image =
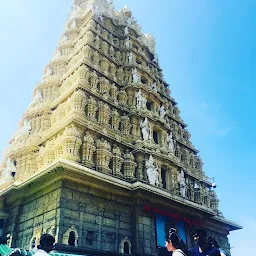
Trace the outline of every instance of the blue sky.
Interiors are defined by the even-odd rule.
[[[127,4],[133,12],[134,16],[142,26],[144,32],[152,33],[156,37],[157,49],[165,78],[170,85],[172,95],[178,102],[182,117],[187,124],[192,137],[192,142],[199,151],[204,163],[204,170],[210,177],[214,176],[218,186],[217,190],[220,200],[220,207],[225,217],[238,222],[245,227],[242,231],[232,232],[230,240],[233,256],[238,256],[248,254],[255,248],[256,238],[255,234],[256,226],[255,186],[256,178],[254,163],[256,156],[255,144],[256,140],[254,134],[256,122],[254,108],[256,89],[256,67],[255,63],[256,55],[255,47],[256,43],[256,2],[252,0],[223,1],[219,0],[157,0],[115,0],[116,6],[120,8]],[[18,121],[31,100],[32,91],[41,79],[43,68],[51,59],[68,13],[71,7],[71,0],[0,0],[0,51],[1,56],[0,69],[1,84],[0,107],[1,120],[0,133],[0,150],[3,151],[9,139],[16,129]]]

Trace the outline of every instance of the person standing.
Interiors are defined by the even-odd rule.
[[[189,248],[188,255],[189,256],[221,256],[219,251],[218,248],[212,246],[212,243],[209,243],[209,241],[207,241],[206,231],[202,228],[198,228],[194,231],[193,238],[194,236],[194,240],[197,244],[197,246],[190,249]]]
[[[178,236],[175,232],[171,232],[166,239],[166,247],[168,252],[172,252],[172,256],[186,256],[186,253],[183,251],[186,251],[185,246],[183,242]]]
[[[53,236],[49,234],[43,234],[40,238],[40,244],[38,245],[38,249],[34,256],[46,256],[50,255],[48,253],[53,250],[54,246],[55,240]]]

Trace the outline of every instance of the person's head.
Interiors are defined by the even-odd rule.
[[[40,239],[40,246],[39,244],[38,248],[43,250],[47,252],[48,253],[53,250],[53,246],[55,242],[55,240],[53,236],[49,234],[43,234]]]
[[[214,247],[219,249],[219,245],[217,241],[215,240],[216,239],[210,236],[209,238],[208,236],[207,242],[209,247]]]
[[[206,240],[206,231],[202,228],[198,228],[194,230],[193,235],[194,240],[199,246],[203,246],[205,244]]]
[[[181,249],[181,241],[177,234],[174,232],[170,233],[166,238],[166,247],[169,252],[172,251],[176,250],[177,249]]]

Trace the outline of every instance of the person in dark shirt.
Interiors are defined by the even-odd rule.
[[[219,251],[218,248],[214,247],[213,247],[211,242],[207,241],[206,231],[202,228],[197,228],[194,232],[193,234],[194,240],[197,244],[198,246],[189,249],[188,254],[190,256],[221,256]]]

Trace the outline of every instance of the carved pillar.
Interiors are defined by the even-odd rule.
[[[137,153],[136,156],[137,167],[136,178],[140,180],[145,180],[143,172],[144,166],[144,157],[142,153]]]
[[[131,72],[127,69],[126,68],[124,75],[124,80],[126,84],[129,84],[131,81]]]
[[[111,63],[110,66],[110,71],[109,75],[114,79],[116,79],[116,68],[115,64]]]
[[[127,92],[128,97],[128,101],[127,103],[130,108],[133,107],[135,110],[136,106],[135,99],[136,99],[135,96],[135,94],[133,90],[129,89]]]
[[[86,33],[86,38],[87,42],[93,43],[94,39],[94,33],[90,30],[89,29]]]
[[[97,85],[98,87],[99,80],[98,76],[96,72],[97,71],[92,71],[94,72],[91,72],[89,80],[90,87],[92,92],[97,92],[98,88]]]
[[[125,90],[121,90],[119,93],[119,104],[124,105],[126,105],[127,101],[127,94]]]
[[[121,67],[119,67],[116,72],[117,81],[122,84],[123,82],[124,75],[123,74],[123,68]]]
[[[109,167],[110,162],[112,155],[111,151],[110,150],[110,145],[107,141],[102,138],[96,141],[96,169],[105,173],[111,174],[111,170]]]
[[[82,164],[89,168],[93,167],[94,166],[93,155],[96,150],[96,147],[94,145],[94,140],[89,132],[87,132],[85,136],[84,135],[82,150]]]
[[[105,41],[103,41],[101,46],[101,50],[105,53],[107,54],[109,50],[109,46],[107,42]]]
[[[110,91],[111,99],[112,99],[114,103],[118,104],[117,95],[118,97],[118,90],[116,86],[114,85],[116,84],[112,84],[111,87]]]
[[[89,120],[96,121],[96,112],[98,109],[96,100],[92,97],[91,96],[88,102],[87,109],[87,116]]]
[[[103,96],[103,97],[107,99],[109,96],[109,90],[110,90],[109,86],[109,82],[105,77],[101,77],[100,80],[99,91]]]
[[[63,157],[66,159],[78,162],[80,161],[80,155],[79,153],[82,142],[80,133],[77,128],[73,125],[70,127],[65,128],[62,138],[63,150]]]
[[[107,59],[104,57],[103,57],[101,61],[101,68],[104,73],[108,74],[109,63]]]
[[[73,109],[83,115],[85,114],[85,107],[87,102],[86,101],[86,96],[84,92],[80,90],[76,91],[75,91],[72,96],[71,104]]]
[[[156,163],[158,167],[158,174],[159,172],[158,178],[159,176],[158,180],[159,184],[158,185],[161,189],[163,187],[162,176],[162,166],[161,162],[156,162]]]
[[[130,122],[130,118],[127,116],[125,115],[121,117],[121,133],[124,135],[130,135],[131,126]]]
[[[44,166],[48,166],[49,165],[53,162],[55,161],[55,157],[54,146],[55,145],[54,140],[50,140],[52,141],[47,141],[44,152]]]
[[[80,82],[82,84],[86,84],[87,80],[88,82],[87,77],[89,72],[88,67],[87,69],[84,65],[80,67],[79,68],[75,74],[76,74],[77,78],[77,82]]]
[[[99,102],[99,109],[98,120],[99,124],[107,126],[109,126],[110,114],[110,109],[108,104],[101,102]]]
[[[135,170],[137,165],[134,160],[135,160],[133,154],[128,151],[130,150],[126,150],[126,153],[124,155],[124,177],[131,179],[134,179],[135,177]]]
[[[131,129],[131,133],[134,138],[135,139],[139,139],[140,137],[140,129],[139,122],[137,118],[138,117],[133,116],[131,119],[131,124],[132,128]]]
[[[92,48],[88,45],[86,45],[83,49],[83,56],[89,60],[90,61],[94,60],[93,59],[93,53]]]
[[[119,147],[116,146],[118,145],[114,145],[113,152],[113,159],[112,157],[113,165],[113,174],[119,176],[123,176],[122,172],[121,174],[122,165],[124,161],[124,160],[121,156],[121,152]]]

